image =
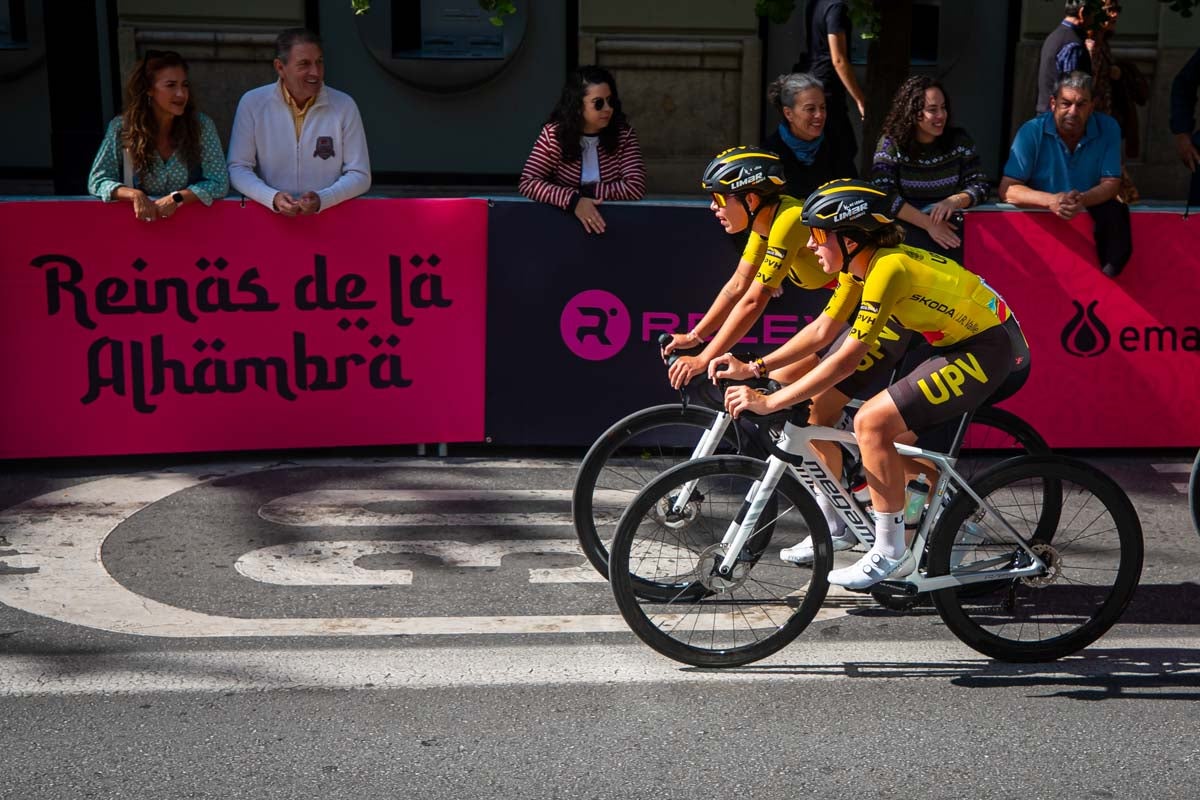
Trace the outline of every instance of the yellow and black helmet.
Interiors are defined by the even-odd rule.
[[[782,191],[786,182],[783,164],[779,156],[769,151],[753,147],[740,146],[724,150],[711,160],[702,175],[701,186],[704,191],[728,195],[738,195],[754,193],[764,196],[772,196]]]
[[[868,182],[854,179],[838,179],[823,184],[808,197],[803,206],[802,221],[806,227],[827,230],[840,230],[870,235],[896,222],[890,211],[893,199],[892,195]]]

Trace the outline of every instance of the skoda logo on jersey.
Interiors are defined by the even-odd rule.
[[[1111,339],[1108,329],[1095,312],[1098,301],[1093,300],[1085,307],[1077,301],[1071,301],[1076,310],[1074,315],[1064,328],[1061,335],[1061,340],[1064,350],[1074,356],[1087,358],[1100,355],[1108,349]]]
[[[564,308],[560,317],[560,332],[564,343],[570,351],[580,358],[595,361],[605,360],[614,356],[626,345],[631,332],[631,318],[625,305],[618,297],[604,290],[594,289],[581,292],[570,299]]]

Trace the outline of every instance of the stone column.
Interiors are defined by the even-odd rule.
[[[638,134],[646,163],[648,190],[658,193],[696,194],[702,168],[720,149],[741,144],[757,144],[760,138],[759,123],[765,88],[762,83],[762,47],[753,0],[668,0],[651,4],[629,0],[580,0],[579,63],[597,64],[613,72],[625,110]]]

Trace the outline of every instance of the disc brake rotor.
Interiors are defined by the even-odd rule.
[[[1028,587],[1041,588],[1055,583],[1061,575],[1062,571],[1060,554],[1054,547],[1047,543],[1037,543],[1030,548],[1046,565],[1047,570],[1044,575],[1021,578],[1021,582]]]
[[[658,522],[668,529],[677,530],[687,527],[694,522],[699,513],[699,503],[694,499],[690,500],[680,511],[674,511],[675,497],[665,497],[658,500],[651,512],[651,516]]]
[[[696,570],[698,580],[707,588],[713,591],[722,592],[731,591],[739,587],[744,583],[750,572],[752,564],[740,561],[734,563],[729,575],[721,575],[717,573],[717,567],[725,557],[726,551],[725,546],[719,542],[704,549],[699,556]]]

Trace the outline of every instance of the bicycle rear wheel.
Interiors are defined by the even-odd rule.
[[[577,474],[573,492],[572,513],[577,537],[586,556],[595,569],[607,578],[608,572],[609,544],[614,536],[617,521],[636,495],[654,477],[680,462],[688,460],[701,437],[716,422],[717,412],[703,406],[670,404],[643,409],[617,422],[598,438],[585,456]],[[744,451],[748,455],[760,455],[757,446],[732,421],[714,454],[732,454]]]
[[[992,510],[979,505],[965,492],[959,492],[934,529],[928,552],[928,576],[952,575],[965,578],[995,574],[997,579],[934,592],[934,602],[945,623],[960,640],[981,653],[1000,660],[1022,662],[1052,660],[1074,653],[1098,639],[1117,621],[1133,596],[1141,571],[1143,552],[1142,531],[1135,509],[1122,489],[1102,472],[1082,462],[1055,456],[1033,456],[1007,461],[980,475],[972,487]],[[1039,575],[1023,578],[1005,577],[1005,571],[1029,565],[1028,556],[1012,542],[1001,518],[1026,540],[1048,567]],[[1046,486],[1056,486],[1057,492],[1048,497]]]
[[[832,547],[827,526],[811,495],[789,474],[785,474],[770,497],[755,529],[729,575],[720,576],[716,568],[727,551],[721,539],[746,517],[753,489],[768,467],[763,461],[737,456],[704,458],[679,465],[651,481],[628,508],[618,524],[611,555],[610,584],[621,613],[635,634],[660,654],[697,667],[725,667],[745,664],[770,656],[795,638],[811,621],[819,609],[828,588],[826,577],[832,563]],[[777,549],[793,545],[811,534],[815,547],[815,562],[801,567],[778,559]],[[695,482],[687,514],[670,519],[663,514],[685,486]]]
[[[982,406],[974,413],[967,429],[955,468],[968,483],[984,470],[1006,459],[1021,455],[1048,455],[1051,451],[1045,440],[1028,422],[1008,411],[992,406]]]

